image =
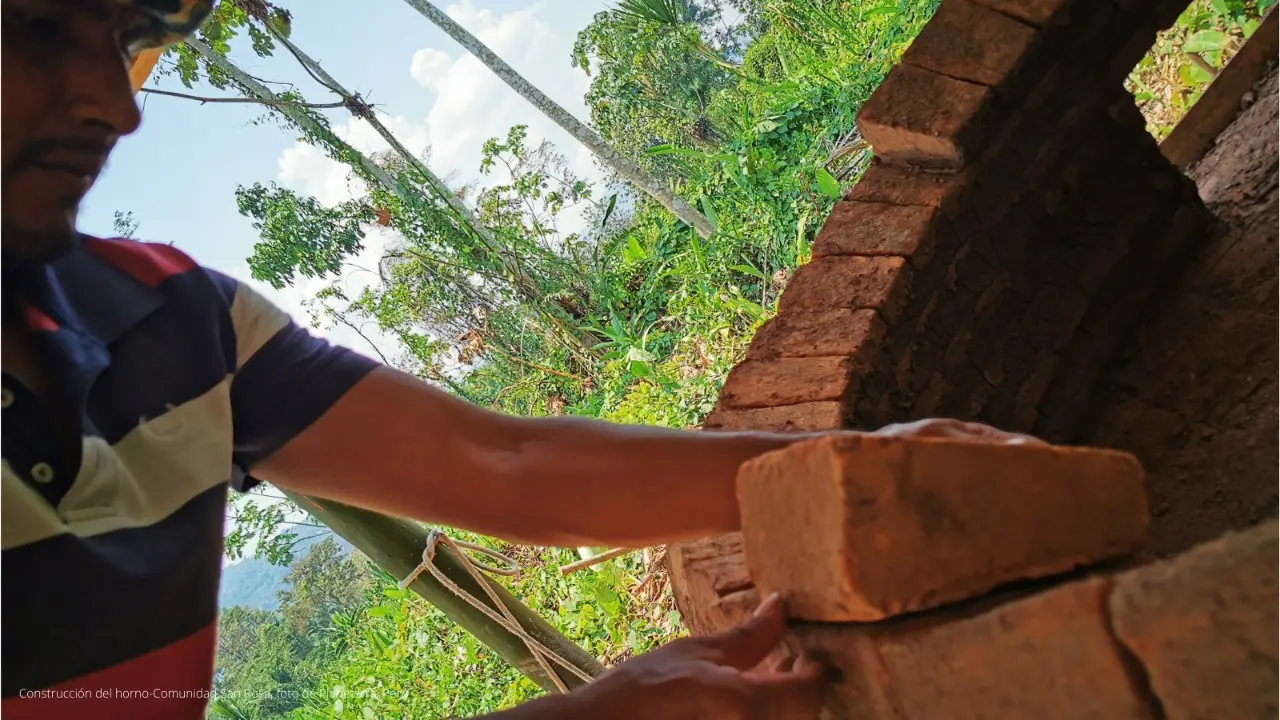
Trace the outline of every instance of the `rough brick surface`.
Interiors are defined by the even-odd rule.
[[[1042,26],[1048,22],[1061,7],[1068,4],[1069,0],[975,0],[975,2],[1014,18],[1017,18],[1035,26]]]
[[[820,357],[816,358],[782,358],[762,361],[748,360],[741,363],[730,371],[720,394],[720,407],[727,409],[765,408],[823,401],[835,401],[843,399],[851,388],[853,360],[841,357]]]
[[[930,168],[961,168],[975,155],[985,137],[984,118],[990,88],[948,77],[909,65],[900,65],[891,72],[864,105],[858,116],[858,125],[863,136],[881,157]]]
[[[889,164],[878,158],[874,158],[871,166],[848,192],[845,198],[852,200],[900,205],[913,205],[937,207],[965,180],[964,176],[951,172],[928,172],[902,164]]]
[[[684,623],[695,633],[702,635],[730,627],[734,622],[717,603],[721,597],[753,588],[741,552],[741,536],[738,532],[724,535],[668,545],[666,562],[670,574],[681,582],[681,592],[677,594],[676,601]]]
[[[1138,550],[1144,539],[1148,516],[1141,468],[1131,455],[1097,450],[855,436],[807,441],[745,463],[737,479],[747,566],[760,593],[780,592],[795,617],[832,622],[872,621],[971,597],[1010,581],[1048,575]]]
[[[725,409],[714,410],[703,423],[703,429],[729,431],[758,430],[777,432],[804,432],[840,429],[844,423],[844,408],[840,402],[828,401],[785,406],[735,410]]]
[[[1154,717],[1140,690],[1130,681],[1116,645],[1107,630],[1104,608],[1107,580],[1087,580],[971,614],[945,612],[884,626],[803,626],[795,630],[801,644],[810,651],[829,660],[842,675],[828,702],[829,717],[853,720],[958,720],[1020,718],[1042,720],[1146,720]]]
[[[1234,534],[1198,548],[1171,561],[1143,568],[1119,577],[1110,604],[1116,634],[1140,661],[1168,720],[1185,720],[1219,718],[1275,718],[1278,712],[1277,647],[1280,629],[1277,624],[1277,563],[1277,523],[1273,521],[1246,532]]]
[[[1033,28],[1006,15],[966,0],[945,0],[903,56],[902,62],[957,79],[989,86],[997,85],[1016,68],[1036,36]]]
[[[842,356],[861,360],[861,356],[877,347],[883,340],[885,326],[873,309],[845,309],[820,312],[795,312],[776,315],[759,328],[747,352],[747,359],[767,359],[781,357],[809,357]]]
[[[931,222],[936,210],[920,206],[908,206],[847,200],[835,205],[812,245],[813,257],[848,255],[861,256],[897,256],[906,258],[915,263],[927,262],[934,250]]]
[[[844,308],[855,309],[877,309],[891,324],[904,298],[905,283],[909,280],[904,259],[896,257],[830,257],[816,259],[798,269],[779,300],[779,313],[820,312]]]

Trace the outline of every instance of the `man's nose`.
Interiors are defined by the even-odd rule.
[[[74,120],[81,123],[109,127],[118,137],[129,134],[137,129],[140,123],[140,111],[134,97],[129,79],[128,66],[116,50],[102,58],[69,64],[67,71],[70,75],[67,79],[68,96]]]

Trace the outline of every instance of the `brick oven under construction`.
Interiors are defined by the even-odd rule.
[[[879,623],[796,626],[798,640],[828,657],[843,674],[828,711],[839,718],[1264,718],[1277,714],[1277,494],[1276,31],[1274,11],[1216,83],[1239,83],[1245,65],[1251,105],[1238,114],[1240,91],[1231,101],[1235,130],[1222,133],[1216,148],[1185,159],[1153,140],[1123,80],[1187,0],[943,0],[936,14],[860,113],[858,126],[877,156],[860,182],[837,204],[813,244],[813,261],[797,270],[780,299],[778,314],[758,331],[744,361],[731,372],[705,428],[783,430],[867,429],[933,415],[974,419],[1061,443],[1115,447],[1135,453],[1147,468],[1151,561],[1090,568]],[[667,548],[677,604],[695,634],[726,628],[759,603],[736,534]]]

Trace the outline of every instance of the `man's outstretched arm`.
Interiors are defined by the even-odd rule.
[[[641,546],[734,531],[739,523],[735,486],[736,471],[745,460],[812,435],[749,433],[693,432],[615,424],[583,418],[518,418],[501,415],[463,402],[415,378],[386,368],[377,368],[357,383],[313,424],[252,469],[255,476],[285,488],[383,512],[460,527],[523,543],[568,546],[582,545]],[[980,425],[947,421],[930,421],[885,429],[888,434],[943,435],[1004,440],[1010,436]]]
[[[803,437],[763,433],[699,433],[616,424],[581,418],[515,418],[488,411],[457,399],[413,377],[381,367],[362,379],[307,429],[252,469],[254,476],[282,487],[388,513],[466,528],[516,541],[535,544],[639,546],[737,530],[738,518],[734,482],[738,466],[745,460]]]

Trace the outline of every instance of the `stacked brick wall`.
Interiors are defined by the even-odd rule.
[[[1121,81],[1172,11],[1140,3],[947,1],[863,110],[858,122],[878,157],[871,170],[836,207],[814,243],[812,262],[798,270],[779,302],[779,315],[759,331],[745,361],[731,373],[707,428],[809,429],[871,427],[932,414],[973,418],[1059,440],[1071,439],[1090,388],[1150,295],[1161,274],[1209,220],[1191,183],[1164,160]]]
[[[814,242],[812,261],[796,271],[779,302],[779,313],[759,330],[744,360],[730,374],[705,429],[799,431],[874,427],[929,416],[972,418],[1066,443],[1079,438],[1087,398],[1165,273],[1212,221],[1191,183],[1164,159],[1121,81],[1186,0],[943,0],[934,18],[860,113],[859,126],[877,154],[870,170],[834,209]],[[1263,650],[1250,655],[1254,674],[1220,686],[1251,691],[1238,707],[1270,707],[1270,714],[1203,713],[1186,691],[1207,692],[1204,678],[1188,689],[1180,684],[1200,669],[1192,652],[1211,643],[1201,617],[1223,599],[1206,590],[1178,606],[1190,637],[1131,640],[1125,615],[1142,579],[1201,566],[1186,558],[1141,570],[996,597],[884,626],[829,626],[800,633],[845,671],[839,692],[844,717],[1274,717],[1275,655],[1275,626],[1274,593],[1255,603],[1247,631],[1267,632]],[[722,630],[758,601],[735,534],[669,547],[668,560],[677,603],[694,633]],[[1010,669],[1007,679],[975,678],[946,679],[957,667],[988,666]],[[1275,525],[1249,537],[1264,538],[1274,578]],[[1243,562],[1239,542],[1203,552]],[[964,638],[991,639],[960,658]],[[1096,661],[1079,682],[1052,684]],[[1014,630],[1036,638],[1027,646],[1012,647]],[[1138,605],[1158,615],[1159,602],[1149,598]],[[1045,706],[1049,704],[1076,702],[1075,710]]]

